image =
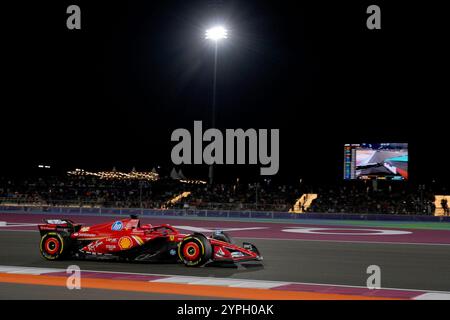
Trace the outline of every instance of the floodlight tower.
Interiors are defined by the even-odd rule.
[[[205,39],[212,41],[214,44],[214,64],[213,87],[212,110],[212,128],[216,127],[215,126],[215,119],[216,97],[216,80],[217,76],[218,44],[221,40],[228,38],[228,31],[225,27],[221,26],[214,26],[214,27],[207,29],[205,33]],[[212,184],[214,177],[214,168],[212,163],[209,168],[209,183]]]

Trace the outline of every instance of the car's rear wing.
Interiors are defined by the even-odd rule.
[[[57,218],[59,219],[43,219],[44,224],[39,224],[38,227],[41,234],[43,234],[52,231],[62,232],[66,232],[70,233],[77,232],[81,228],[81,224],[75,224],[72,220],[68,219],[61,219]]]
[[[43,219],[44,223],[49,224],[59,225],[66,224],[74,224],[72,220],[66,219]]]

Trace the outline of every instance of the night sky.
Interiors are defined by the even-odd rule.
[[[193,130],[193,120],[203,120],[206,127],[210,124],[213,74],[213,46],[204,39],[204,30],[219,21],[230,29],[230,37],[220,44],[218,61],[216,128],[280,128],[280,171],[272,180],[294,182],[301,177],[308,181],[338,181],[342,179],[343,144],[363,142],[408,142],[410,147],[410,181],[444,180],[449,178],[449,120],[444,111],[448,106],[448,37],[445,13],[439,1],[416,3],[409,1],[207,1],[69,1],[22,1],[2,5],[2,52],[7,55],[2,59],[2,172],[16,172],[48,163],[55,168],[118,169],[129,171],[133,166],[140,171],[160,165],[163,170],[171,170],[170,150],[176,144],[170,141],[171,132],[178,127]],[[217,180],[230,182],[237,177],[258,180],[259,165],[217,167]],[[382,14],[382,30],[366,29],[366,7],[371,4],[380,5]],[[71,4],[81,5],[82,30],[66,29],[66,7]],[[182,166],[183,172],[189,177],[206,178],[207,168],[202,166]]]

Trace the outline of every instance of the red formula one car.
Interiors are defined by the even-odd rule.
[[[242,247],[235,244],[227,233],[218,230],[208,237],[200,233],[182,234],[173,227],[167,224],[152,226],[151,224],[141,225],[139,220],[135,215],[130,218],[118,220],[108,223],[91,226],[83,226],[66,219],[44,220],[45,223],[38,226],[41,235],[40,246],[41,255],[46,259],[51,260],[66,258],[74,258],[117,259],[126,261],[182,262],[187,266],[199,266],[212,262],[234,263],[246,261],[261,261],[262,257],[256,247],[249,243],[243,243]]]

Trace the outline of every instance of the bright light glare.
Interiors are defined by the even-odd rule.
[[[217,26],[206,30],[205,37],[205,38],[213,41],[217,41],[221,39],[224,39],[228,37],[228,30],[221,26]]]

